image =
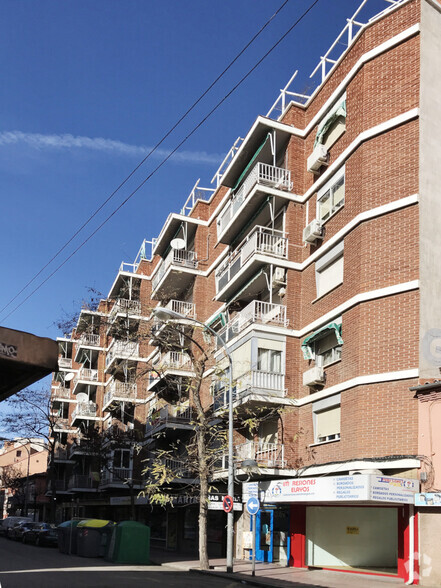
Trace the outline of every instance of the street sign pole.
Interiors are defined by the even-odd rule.
[[[253,514],[252,517],[253,534],[252,547],[252,576],[255,576],[255,571],[256,551],[256,514]]]

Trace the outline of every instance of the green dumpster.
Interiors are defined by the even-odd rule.
[[[139,565],[150,563],[150,528],[141,523],[133,521],[122,521],[113,528],[112,534],[106,559],[115,563]]]
[[[84,557],[105,557],[112,532],[115,523],[109,520],[93,519],[80,521],[77,526],[77,554]]]

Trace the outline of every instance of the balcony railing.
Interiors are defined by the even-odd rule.
[[[169,351],[161,357],[158,367],[163,370],[171,370],[190,369],[192,365],[190,357],[186,353],[179,351]]]
[[[291,179],[291,173],[289,170],[262,163],[257,163],[238,190],[232,197],[229,203],[219,219],[217,225],[217,233],[219,238],[223,232],[256,184],[282,190],[291,191],[293,186]]]
[[[195,303],[183,301],[171,299],[167,304],[165,308],[169,309],[186,317],[191,318],[195,318],[196,315],[195,310]]]
[[[131,300],[122,298],[118,298],[115,302],[110,313],[109,318],[111,319],[118,313],[122,313],[126,315],[141,315],[141,302],[137,300]]]
[[[281,468],[285,467],[284,450],[284,445],[277,443],[267,443],[259,441],[254,442],[248,442],[236,446],[235,451],[235,455],[238,462],[240,462],[246,459],[254,459],[257,463],[259,467],[274,467]]]
[[[97,487],[97,483],[91,476],[86,474],[87,475],[75,475],[70,478],[68,482],[68,489],[78,488],[79,489],[89,489]]]
[[[288,250],[288,240],[285,236],[284,232],[256,225],[253,229],[239,246],[230,256],[226,262],[221,267],[216,274],[216,282],[217,292],[219,292],[229,283],[254,254],[258,254],[269,255],[277,258],[286,259]]]
[[[286,390],[284,386],[285,375],[282,373],[277,373],[258,370],[251,370],[235,380],[232,392],[233,402],[239,401],[251,393],[262,396],[262,399],[267,401],[269,397],[282,398],[286,396]],[[213,409],[216,410],[228,407],[229,399],[229,391],[228,386],[223,386],[221,390],[214,395],[213,402]]]
[[[90,382],[94,383],[98,382],[98,370],[89,368],[82,367],[77,373],[73,381],[74,387],[81,381],[86,382]]]
[[[259,301],[255,300],[248,304],[244,309],[234,316],[232,320],[224,327],[219,331],[219,335],[225,343],[227,342],[243,331],[249,325],[255,323],[276,325],[284,327],[288,327],[288,321],[286,317],[286,307],[282,305]]]
[[[57,430],[68,430],[72,427],[70,427],[68,418],[60,418],[62,417],[55,419],[54,425],[54,429]]]
[[[131,479],[133,474],[132,469],[128,468],[112,468],[109,470],[104,470],[101,474],[101,479],[100,484],[102,485],[114,483],[121,484],[125,484],[127,480]]]
[[[136,399],[137,393],[137,387],[136,383],[130,382],[126,382],[112,381],[108,386],[107,390],[104,396],[103,407],[105,407],[109,404],[115,399],[120,400],[127,400],[132,401]]]
[[[97,416],[97,405],[92,402],[81,402],[83,403],[78,403],[75,409],[72,414],[72,422],[77,418],[88,418]]]
[[[165,259],[161,263],[158,270],[152,280],[152,290],[155,290],[169,268],[169,267],[174,266],[183,267],[193,269],[197,269],[198,264],[196,252],[192,251],[172,249]]]
[[[194,478],[195,476],[191,472],[184,462],[180,460],[170,459],[164,459],[165,467],[173,472],[177,479],[184,478]]]
[[[146,425],[146,434],[151,434],[158,428],[163,425],[175,425],[178,427],[183,424],[187,425],[192,421],[193,415],[191,407],[182,408],[178,406],[173,406],[169,405],[163,407],[149,416]]]
[[[67,369],[71,369],[72,367],[72,358],[60,357],[58,359],[58,366],[61,368]]]
[[[66,447],[59,446],[54,448],[54,452],[53,454],[54,460],[67,460],[68,458],[68,452],[67,447]]]
[[[83,346],[93,346],[95,347],[100,346],[100,335],[98,334],[87,333],[83,333],[78,340],[78,345]]]
[[[60,386],[56,387],[52,387],[52,400],[63,399],[70,399],[71,397],[71,392],[70,388],[67,388]]]
[[[139,345],[137,342],[129,341],[114,340],[114,341],[106,356],[106,363],[105,361],[106,369],[116,357],[128,359],[138,357],[139,353]]]

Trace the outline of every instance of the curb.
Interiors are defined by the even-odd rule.
[[[261,587],[266,588],[272,586],[276,587],[280,587],[279,583],[274,583],[266,577],[262,580],[251,577],[246,576],[237,574],[237,575],[225,572],[220,571],[208,570],[202,570],[198,568],[189,568],[189,571],[194,572],[205,575],[209,575],[226,579],[232,580],[242,584]]]

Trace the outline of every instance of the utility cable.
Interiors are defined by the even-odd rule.
[[[76,231],[69,239],[53,256],[22,288],[0,311],[1,314],[24,292],[43,272],[67,247],[83,230],[118,192],[173,132],[187,117],[236,62],[251,45],[261,34],[290,0],[285,0],[282,4],[234,58],[199,97],[151,149],[144,158],[140,162],[106,199]]]
[[[156,167],[119,205],[78,247],[29,294],[26,298],[7,314],[3,321],[10,316],[28,300],[32,296],[52,277],[104,226],[144,185],[172,156],[191,137],[234,92],[281,43],[304,18],[320,0],[315,0],[279,39],[235,85],[186,136]]]

